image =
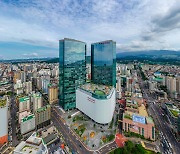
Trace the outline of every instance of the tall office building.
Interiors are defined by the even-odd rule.
[[[97,43],[93,43],[91,46],[91,78],[93,83],[99,84],[108,85],[116,87],[116,42],[112,41],[113,40],[109,40],[107,41],[99,42]]]
[[[86,43],[72,39],[64,38],[64,39],[59,41],[59,70],[60,78],[59,76],[60,94],[59,100],[60,106],[61,106],[66,110],[77,107],[76,106],[76,102],[75,97],[76,99],[76,92],[75,94],[76,88],[76,87],[80,85],[85,83],[86,79]]]
[[[42,89],[43,93],[49,94],[48,93],[48,86],[50,83],[50,76],[43,76],[42,79]]]

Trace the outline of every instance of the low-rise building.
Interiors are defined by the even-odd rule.
[[[58,143],[59,141],[58,132],[56,128],[57,127],[51,126],[39,132],[38,134],[40,134],[40,136],[43,140],[44,144],[46,144],[48,146],[54,143]]]
[[[31,154],[29,153],[34,154],[48,154],[48,150],[46,145],[43,142],[42,138],[37,137],[36,134],[37,133],[33,133],[26,141],[23,141],[18,145],[17,146],[14,150],[14,154],[26,154],[24,153]]]
[[[132,110],[126,109],[126,110],[123,115],[123,130],[126,132],[133,132],[138,134],[144,136],[144,138],[152,140],[155,140],[155,126],[152,118],[148,116],[148,115],[146,111],[145,107],[143,104],[137,108],[132,107],[133,111]]]

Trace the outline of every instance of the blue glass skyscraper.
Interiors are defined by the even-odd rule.
[[[111,40],[107,40],[109,41],[105,41],[91,44],[91,75],[92,81],[93,83],[107,85],[116,87],[116,42],[115,42]]]
[[[75,101],[76,96],[75,91],[77,86],[78,86],[85,83],[86,79],[86,43],[77,40],[65,38],[64,39],[59,41],[59,89],[60,93],[59,100],[59,104],[66,110],[71,109],[76,107],[76,99]]]

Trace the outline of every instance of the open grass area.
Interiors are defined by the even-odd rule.
[[[76,129],[74,129],[77,134],[81,137],[83,133],[84,133],[86,129],[85,125],[81,124],[83,125],[81,125]]]

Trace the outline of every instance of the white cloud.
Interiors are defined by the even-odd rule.
[[[30,54],[28,53],[24,53],[23,56],[25,57],[32,58],[40,56],[38,55],[40,54],[33,52],[35,53],[30,53]]]
[[[170,15],[177,12],[173,11],[180,9],[174,7],[179,5],[178,0],[130,0],[126,1],[122,0],[87,0],[83,1],[77,0],[36,0],[28,1],[20,0],[16,2],[8,1],[11,3],[0,2],[0,41],[15,41],[50,47],[58,48],[58,40],[67,37],[78,39],[86,42],[89,44],[93,42],[110,39],[116,40],[118,50],[122,51],[127,50],[133,51],[140,50],[160,49],[171,48],[180,49],[180,44],[176,41],[180,39],[180,32],[174,33],[175,29],[170,29],[175,26],[177,31],[179,28],[179,23],[176,21],[179,20],[178,12],[176,18],[167,18],[172,16]],[[163,24],[167,30],[163,30],[163,34],[158,33],[164,28]]]

